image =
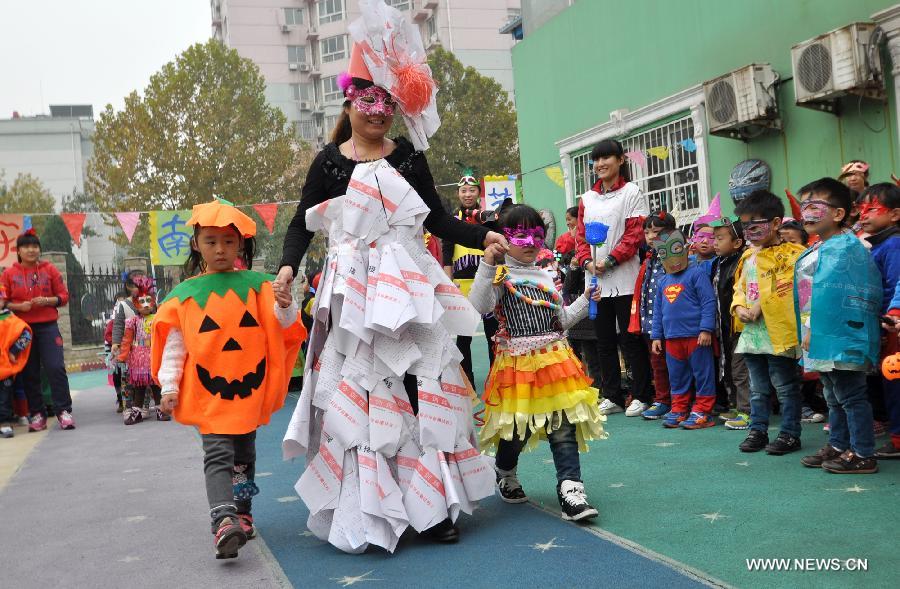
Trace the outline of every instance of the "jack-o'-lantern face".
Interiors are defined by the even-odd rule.
[[[895,380],[900,379],[900,352],[886,357],[882,364],[882,373],[885,378],[889,380]]]
[[[195,337],[202,350],[210,350],[210,354],[197,360],[196,369],[200,384],[212,395],[219,395],[222,399],[247,398],[264,383],[266,372],[266,334],[258,319],[249,309],[257,309],[255,292],[249,291],[246,304],[232,291],[227,291],[223,297],[216,295],[210,296],[205,306],[196,315],[198,323],[187,327],[185,336]],[[192,298],[188,304],[198,304]]]

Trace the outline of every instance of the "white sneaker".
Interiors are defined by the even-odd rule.
[[[634,399],[625,411],[625,415],[629,417],[639,416],[650,407],[646,404],[637,399]]]
[[[603,399],[599,406],[599,410],[602,415],[609,415],[623,412],[624,409],[610,400],[608,399]]]
[[[561,509],[561,516],[563,520],[570,521],[578,521],[595,518],[599,515],[598,510],[589,504],[585,493],[583,483],[577,481],[565,480],[560,483],[558,490],[558,498]]]

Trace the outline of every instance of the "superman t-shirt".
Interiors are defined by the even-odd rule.
[[[652,339],[669,339],[685,337],[696,337],[702,332],[714,332],[716,324],[716,297],[707,269],[697,265],[692,265],[678,274],[663,274],[657,287],[652,329]]]

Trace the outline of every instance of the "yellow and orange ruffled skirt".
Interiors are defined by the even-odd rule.
[[[525,446],[524,451],[532,450],[540,440],[547,438],[547,429],[553,430],[561,424],[563,416],[575,427],[580,452],[588,451],[587,441],[608,438],[603,426],[606,417],[600,413],[598,406],[599,390],[591,386],[591,380],[585,373],[579,360],[565,339],[544,347],[521,355],[513,355],[505,350],[498,350],[487,382],[483,399],[485,403],[484,424],[479,434],[482,450],[493,455],[501,439],[512,440],[514,433],[521,439],[530,431],[530,436]]]

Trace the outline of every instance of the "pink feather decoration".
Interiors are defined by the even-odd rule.
[[[337,84],[340,89],[344,92],[352,83],[352,78],[348,72],[341,72],[337,78]]]

